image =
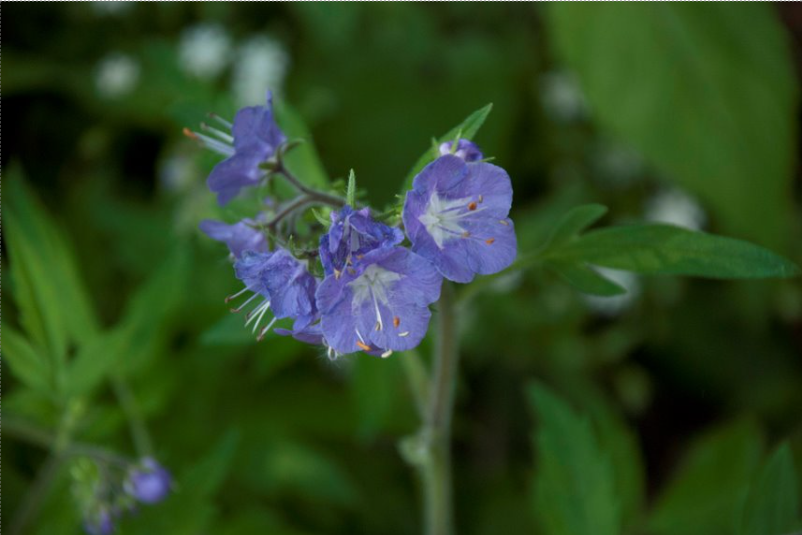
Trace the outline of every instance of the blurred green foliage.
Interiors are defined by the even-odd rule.
[[[512,175],[515,191],[514,218],[522,252],[534,252],[550,241],[569,252],[584,240],[603,241],[638,220],[666,218],[661,193],[679,189],[696,201],[703,222],[675,203],[668,219],[774,249],[800,264],[798,141],[798,45],[774,5],[540,6],[517,4],[37,4],[5,5],[5,149],[3,153],[3,291],[4,529],[9,527],[46,456],[45,443],[62,435],[133,457],[134,445],[112,383],[124,377],[153,436],[156,456],[175,473],[179,487],[167,501],[120,522],[120,533],[418,533],[417,481],[398,455],[398,443],[418,427],[413,396],[405,382],[403,359],[427,358],[430,344],[387,360],[353,356],[330,363],[314,349],[274,335],[257,345],[222,301],[237,288],[222,247],[200,236],[196,224],[206,216],[233,220],[254,210],[245,202],[219,210],[203,183],[216,157],[202,152],[179,134],[213,111],[229,117],[243,103],[236,77],[245,68],[256,80],[285,54],[287,75],[273,74],[282,128],[309,141],[289,156],[292,170],[313,184],[343,178],[354,168],[362,195],[379,208],[394,202],[412,165],[433,139],[468,116],[464,129]],[[623,278],[588,265],[654,272],[645,253],[655,238],[645,230],[612,254],[568,255],[462,289],[463,356],[454,433],[457,524],[460,533],[782,535],[800,528],[799,472],[802,465],[802,291],[799,280],[742,283],[668,277]],[[67,462],[57,475],[29,531],[45,535],[81,532]],[[186,67],[192,51],[209,43],[187,39],[187,28],[218,24],[230,42],[218,73],[202,78]],[[729,239],[690,246],[704,258],[675,271],[703,274]],[[273,42],[264,62],[241,63],[265,35]],[[659,226],[682,243],[691,232]],[[564,284],[564,278],[587,292],[616,297],[589,297]],[[768,254],[750,246],[743,255]]]

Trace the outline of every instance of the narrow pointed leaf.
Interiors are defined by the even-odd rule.
[[[548,258],[571,262],[586,262],[590,264],[644,274],[685,275],[719,279],[744,279],[797,276],[800,271],[794,263],[762,247],[743,241],[661,224],[649,224],[614,227],[588,232],[580,238],[546,254]]]
[[[424,153],[417,161],[406,177],[401,190],[402,196],[411,188],[415,176],[429,163],[438,157],[438,148],[440,143],[454,140],[458,134],[463,138],[472,140],[486,119],[492,109],[494,104],[490,103],[485,106],[475,111],[459,124],[434,141],[431,148]]]
[[[737,524],[737,535],[786,535],[800,529],[802,522],[800,511],[799,495],[792,454],[787,442],[777,449],[758,474],[745,496]]]

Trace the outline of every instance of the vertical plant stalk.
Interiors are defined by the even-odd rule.
[[[128,385],[124,379],[119,375],[112,376],[112,387],[119,403],[126,417],[137,454],[140,458],[153,456],[153,448],[151,439],[135,398]]]
[[[439,305],[439,322],[438,337],[434,360],[428,409],[425,418],[422,436],[426,450],[426,454],[420,466],[423,483],[424,515],[425,535],[452,535],[454,520],[453,509],[451,458],[451,426],[458,365],[458,341],[456,327],[454,288],[450,282],[444,282]]]

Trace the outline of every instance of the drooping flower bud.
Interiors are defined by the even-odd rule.
[[[163,500],[170,491],[172,484],[172,478],[169,472],[154,459],[147,457],[138,466],[131,470],[125,485],[126,492],[140,502],[148,504],[154,504]]]

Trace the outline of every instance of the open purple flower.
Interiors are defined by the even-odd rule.
[[[274,317],[259,333],[258,340],[262,339],[278,319],[291,318],[296,319],[296,328],[300,330],[314,321],[318,315],[314,297],[318,282],[307,270],[305,265],[296,259],[287,250],[279,249],[274,252],[262,252],[246,251],[235,264],[236,276],[245,284],[245,288],[233,296],[229,300],[249,291],[254,294],[232,312],[239,312],[253,300],[261,298],[258,304],[246,315],[246,326],[254,323],[253,331],[255,332],[268,310],[272,309]]]
[[[511,265],[518,253],[513,223],[508,217],[512,201],[512,190],[510,178],[502,168],[484,162],[468,163],[455,155],[445,155],[432,162],[415,177],[412,190],[408,192],[403,211],[403,221],[414,252],[432,262],[447,279],[462,283],[469,283],[476,274],[490,274],[499,272]]]
[[[237,223],[230,225],[223,222],[211,220],[205,220],[200,223],[199,227],[206,235],[215,240],[225,243],[234,257],[239,258],[245,251],[268,252],[268,244],[263,232],[254,227],[260,224],[259,221],[252,219],[245,219]]]
[[[152,504],[160,502],[167,496],[171,489],[172,483],[172,479],[170,473],[156,461],[150,457],[146,457],[137,468],[132,469],[125,484],[126,492],[140,502],[148,504]]]
[[[483,154],[478,145],[469,140],[463,138],[456,141],[456,147],[453,141],[444,142],[439,145],[439,152],[441,156],[452,154],[462,159],[467,162],[474,162],[483,159]]]
[[[226,159],[215,166],[208,178],[207,185],[212,192],[217,194],[219,204],[224,205],[237,196],[242,188],[257,185],[266,173],[260,166],[275,154],[278,147],[287,140],[275,121],[272,106],[272,95],[268,93],[266,106],[244,107],[237,112],[233,124],[215,117],[230,133],[206,125],[202,128],[210,135],[184,130],[188,136],[201,142],[207,147],[227,157]]]
[[[391,227],[376,221],[371,217],[368,208],[355,211],[350,206],[346,206],[337,212],[332,212],[331,217],[332,223],[328,233],[321,237],[320,244],[320,257],[326,275],[341,273],[348,266],[357,261],[368,252],[378,248],[392,247],[402,242],[404,237],[400,229]]]
[[[442,277],[430,263],[404,247],[379,247],[364,254],[360,261],[339,274],[326,277],[317,290],[316,297],[321,316],[321,331],[327,345],[340,355],[360,351],[388,356],[394,351],[408,350],[417,346],[425,335],[431,314],[427,306],[439,299]]]

